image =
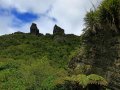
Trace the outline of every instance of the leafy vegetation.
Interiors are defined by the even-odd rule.
[[[120,54],[119,52],[120,44],[120,7],[120,0],[103,0],[100,5],[96,8],[92,9],[86,14],[85,21],[86,29],[85,27],[84,32],[82,36],[81,35],[83,43],[81,46],[82,47],[83,47],[82,53],[80,53],[78,57],[80,63],[80,61],[88,65],[90,65],[92,66],[90,72],[88,73],[94,73],[102,76],[105,77],[110,81],[109,86],[111,89],[115,90],[119,90],[120,85],[118,84],[120,81],[119,75],[120,71],[119,72],[120,66],[118,65],[114,65],[117,64],[120,62],[119,58]],[[113,74],[111,76],[109,73],[109,72]],[[115,75],[117,77],[112,77]]]
[[[9,35],[1,36],[0,39],[1,46],[0,51],[1,49],[0,56],[0,89],[3,90],[15,90],[19,89],[24,90],[64,90],[72,88],[73,88],[75,84],[77,88],[82,87],[80,88],[87,87],[88,81],[88,80],[87,76],[82,74],[84,69],[87,68],[81,66],[76,68],[76,69],[70,71],[67,66],[69,62],[69,60],[75,56],[79,51],[79,50],[81,43],[81,37],[73,36],[64,36],[64,41],[60,42],[56,41],[54,36],[40,36],[40,37],[28,34],[11,34],[13,35]],[[74,83],[72,82],[79,82],[78,86]],[[60,83],[64,85],[62,85],[58,84]],[[63,83],[66,82],[67,80],[67,83]],[[95,79],[91,80],[94,81],[94,80]],[[73,76],[68,76],[71,75]]]
[[[104,88],[104,90],[105,90],[105,86],[109,85],[108,84],[106,80],[102,77],[98,75],[92,74],[87,76],[83,74],[78,74],[80,75],[74,75],[60,78],[56,80],[55,79],[55,83],[59,86],[57,87],[67,88],[67,90],[77,90],[75,89],[82,90],[89,90],[90,86],[89,88],[89,85],[95,85],[99,87],[100,89],[100,86]],[[97,90],[96,88],[95,90]]]
[[[86,28],[87,31],[88,29],[94,31],[100,29],[104,29],[108,30],[108,25],[110,30],[111,30],[111,29],[115,31],[120,29],[119,22],[120,24],[120,16],[119,18],[120,12],[120,8],[119,10],[120,6],[120,1],[118,0],[103,0],[103,1],[99,6],[99,7],[94,10],[92,10],[86,14],[85,21],[85,23],[87,27]]]
[[[66,68],[69,61],[69,57],[76,47],[79,47],[81,43],[80,37],[76,36],[71,36],[71,38],[68,37],[70,36],[64,36],[64,41],[62,42],[56,41],[54,36],[40,36],[40,37],[28,34],[12,34],[10,35],[5,35],[0,37],[0,90],[18,90],[16,89],[25,90],[47,90],[45,89],[49,90],[53,89],[54,85],[53,80],[59,77],[67,76],[67,71],[64,69]]]
[[[116,49],[115,44],[119,37],[120,24],[120,0],[103,0],[103,1],[99,6],[99,7],[87,13],[85,19],[86,29],[85,27],[84,32],[82,36],[68,35],[59,36],[49,35],[45,35],[37,36],[29,34],[19,33],[17,33],[9,35],[0,36],[0,90],[77,90],[88,90],[92,88],[102,88],[102,90],[106,90],[105,89],[108,84],[108,83],[103,77],[99,76],[100,75],[105,76],[102,74],[109,69],[108,67],[114,63],[115,57],[119,57],[118,56]],[[90,74],[92,73],[96,73],[97,74]],[[95,68],[100,68],[98,69]]]

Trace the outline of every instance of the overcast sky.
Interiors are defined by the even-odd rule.
[[[99,4],[101,0],[0,0],[0,35],[13,33],[14,32],[19,31],[24,32],[28,32],[30,31],[29,28],[32,22],[36,23],[41,33],[45,34],[46,33],[51,33],[52,35],[54,25],[56,24],[65,30],[65,33],[80,35],[82,32],[83,27],[84,29],[84,22],[83,18],[84,18],[87,11],[89,11],[92,6],[91,1],[95,6],[99,5]]]

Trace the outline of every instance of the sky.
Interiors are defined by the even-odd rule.
[[[93,4],[96,6],[98,6],[101,0],[0,0],[0,35],[9,34],[19,31],[27,33],[30,31],[30,27],[32,23],[36,23],[41,33],[45,34],[48,33],[52,34],[54,25],[56,24],[62,28],[64,29],[66,34],[72,34],[79,35],[81,34],[84,27],[85,27],[84,22],[84,18],[86,13],[90,11],[90,10],[93,6],[91,5]]]

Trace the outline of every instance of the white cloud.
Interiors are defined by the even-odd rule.
[[[53,4],[55,0],[0,0],[0,6],[10,8],[15,8],[19,10],[17,11],[24,12],[31,11],[35,13],[43,13]]]
[[[0,18],[0,35],[12,33],[15,31],[11,26],[12,21],[13,17],[11,16],[3,16],[1,17]]]
[[[83,24],[84,24],[83,18],[84,18],[86,13],[92,6],[91,1],[94,5],[98,5],[98,3],[102,0],[99,0],[99,2],[96,0],[28,0],[0,0],[0,6],[8,9],[15,8],[20,12],[32,12],[39,15],[40,14],[45,14],[46,11],[52,7],[51,11],[44,16],[40,18],[38,18],[40,19],[33,21],[37,23],[41,33],[52,33],[53,27],[55,23],[49,18],[47,17],[53,17],[57,19],[57,24],[64,29],[66,33],[73,33],[79,35],[81,33],[84,26]],[[29,32],[29,27],[32,22],[25,24],[21,27],[16,28],[12,26],[11,27],[11,23],[13,23],[13,19],[17,19],[16,18],[10,15],[6,17],[2,16],[2,17],[0,16],[0,34],[10,33],[16,31],[20,31]],[[1,21],[2,18],[3,21]]]
[[[96,4],[100,3],[95,0],[90,0],[92,1],[88,0],[57,0],[56,4],[55,2],[53,6],[54,7],[52,11],[51,13],[50,11],[50,15],[54,16],[59,21],[58,24],[64,28],[66,29],[66,33],[70,33],[71,32],[78,35],[79,34],[83,32],[80,30],[82,30],[84,26],[84,22],[83,18],[84,18],[87,11],[89,11],[90,8],[92,8],[92,6],[91,2],[96,5]]]

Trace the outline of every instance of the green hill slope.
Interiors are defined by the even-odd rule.
[[[71,54],[76,48],[80,47],[81,42],[80,37],[72,35],[68,35],[62,36],[62,40],[61,37],[61,36],[37,36],[29,34],[10,34],[12,35],[8,35],[0,36],[0,90],[23,90],[28,89],[26,90],[31,90],[35,89],[36,90],[39,88],[39,90],[41,89],[48,88],[52,88],[53,83],[49,83],[53,80],[58,77],[64,76],[67,74],[66,73],[65,69],[69,61],[69,58]]]

